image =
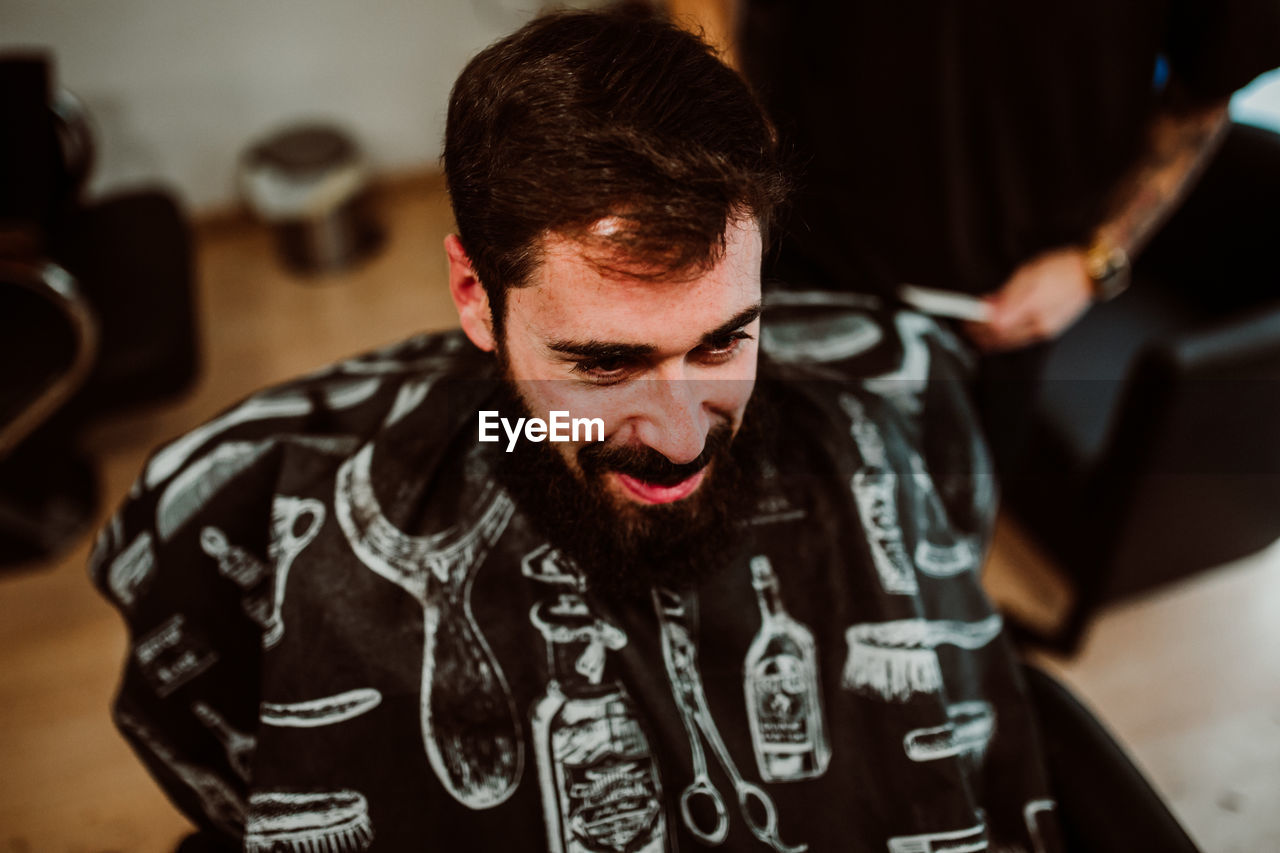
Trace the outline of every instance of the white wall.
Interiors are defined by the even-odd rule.
[[[218,206],[233,200],[236,156],[253,138],[299,117],[339,120],[355,132],[378,167],[398,169],[432,165],[439,156],[449,87],[466,60],[489,42],[522,24],[544,0],[0,0],[0,49],[17,45],[52,46],[58,62],[60,82],[83,98],[98,123],[99,160],[92,189],[99,192],[138,181],[162,179],[176,187],[196,207]],[[1237,117],[1280,129],[1280,74],[1271,74],[1237,98],[1232,108]]]
[[[298,118],[333,118],[353,130],[378,167],[396,169],[432,165],[440,153],[448,91],[469,56],[527,19],[540,0],[0,0],[0,49],[21,45],[51,46],[57,58],[59,82],[84,99],[98,126],[99,160],[92,189],[97,192],[144,180],[164,179],[197,208],[221,205],[233,200],[235,160],[248,142],[265,132]]]

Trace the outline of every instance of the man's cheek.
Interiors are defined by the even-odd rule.
[[[709,396],[708,403],[713,409],[726,415],[730,421],[735,431],[741,424],[742,418],[753,392],[754,384],[754,378],[744,380],[729,380],[720,382]]]

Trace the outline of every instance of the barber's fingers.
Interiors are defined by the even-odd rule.
[[[1045,335],[1036,321],[1028,321],[1014,326],[995,328],[985,323],[969,323],[965,325],[966,333],[979,349],[989,352],[1000,352],[1019,348],[1044,339],[1051,335]]]
[[[969,322],[964,325],[966,333],[982,350],[995,351],[1016,348],[1032,341],[1040,324],[1040,314],[1043,310],[1033,292],[1034,288],[1028,288],[1023,282],[1013,281],[996,293],[984,298],[988,309],[988,316],[985,322]]]

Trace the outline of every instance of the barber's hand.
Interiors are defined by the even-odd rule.
[[[1085,255],[1081,250],[1072,248],[1051,251],[1038,256],[1019,267],[1001,289],[985,298],[991,312],[987,323],[965,323],[966,332],[981,349],[988,351],[1012,350],[1055,337],[1075,321],[1093,301],[1094,286],[1086,271]]]

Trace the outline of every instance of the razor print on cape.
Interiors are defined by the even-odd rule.
[[[350,789],[328,792],[299,792],[269,791],[251,794],[245,829],[244,846],[245,853],[362,853],[372,844],[374,833],[366,799],[361,793]]]
[[[888,842],[888,853],[981,853],[989,849],[989,840],[985,819],[975,826],[959,830],[924,833],[890,838]]]
[[[331,696],[290,703],[262,702],[260,706],[260,720],[265,725],[292,728],[313,728],[336,724],[359,716],[377,707],[383,701],[380,691],[370,688],[360,688]]]
[[[948,722],[943,725],[912,730],[904,738],[904,750],[911,760],[919,762],[930,761],[960,755],[966,755],[980,761],[993,737],[995,729],[995,711],[990,703],[982,701],[955,702],[947,706]]]
[[[191,707],[193,715],[215,736],[225,749],[229,763],[238,776],[247,782],[250,777],[250,768],[253,752],[256,746],[256,738],[237,729],[230,725],[221,714],[205,703],[196,701]]]
[[[314,540],[325,518],[325,507],[320,500],[278,496],[273,500],[272,513],[272,536],[268,554],[275,564],[273,598],[273,604],[268,628],[263,637],[264,647],[269,648],[279,643],[284,631],[283,609],[287,580],[292,564],[300,553]]]
[[[843,674],[843,688],[862,694],[878,696],[886,700],[906,701],[916,694],[937,693],[942,686],[942,673],[936,650],[940,645],[949,645],[970,651],[985,647],[1001,632],[1003,622],[997,613],[977,622],[913,619],[854,625],[845,632],[849,650]]]
[[[697,662],[695,599],[667,589],[654,588],[652,596],[660,627],[663,657],[673,696],[689,741],[694,777],[682,792],[679,800],[682,819],[688,831],[705,844],[714,845],[722,843],[727,835],[730,819],[721,792],[712,784],[703,747],[704,739],[732,783],[741,815],[752,835],[779,853],[799,853],[808,849],[808,844],[788,845],[779,838],[777,810],[772,798],[761,788],[743,777],[722,738],[711,715]],[[709,827],[699,825],[694,813],[696,803],[708,804],[716,822]]]
[[[661,853],[668,848],[668,833],[658,770],[632,700],[620,681],[604,679],[607,651],[622,649],[628,640],[622,631],[594,614],[578,592],[559,592],[535,605],[529,616],[546,641],[549,678],[545,693],[531,711],[531,726],[550,853]]]
[[[523,765],[523,745],[513,697],[493,653],[470,612],[470,590],[475,574],[489,549],[506,528],[514,508],[509,496],[490,483],[467,512],[467,522],[432,535],[414,536],[396,528],[383,513],[371,477],[373,447],[370,443],[338,469],[335,494],[335,515],[354,552],[369,569],[405,590],[422,607],[424,640],[420,705],[422,730],[427,757],[442,786],[459,802],[472,809],[490,808],[504,802],[517,788]]]
[[[242,602],[243,611],[263,628],[263,648],[273,648],[284,635],[283,606],[288,576],[294,561],[318,533],[326,515],[325,506],[318,500],[277,495],[272,504],[271,539],[268,549],[268,558],[274,569],[242,548],[231,544],[220,528],[209,526],[201,531],[200,544],[206,554],[218,561],[219,573],[236,583],[246,594]],[[263,582],[269,577],[273,579],[269,585]]]

